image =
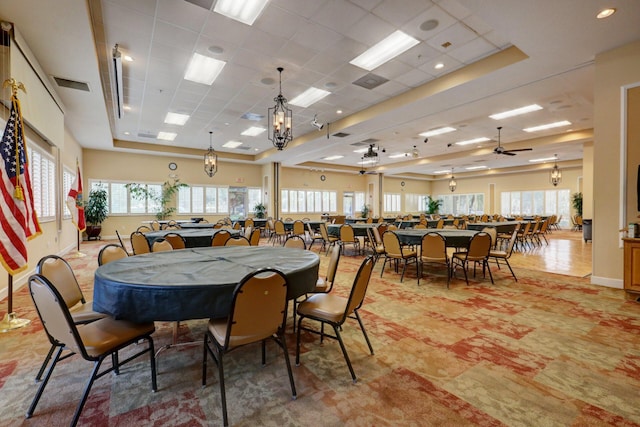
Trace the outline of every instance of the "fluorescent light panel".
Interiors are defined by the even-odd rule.
[[[222,145],[222,147],[229,148],[236,148],[243,144],[242,142],[236,141],[229,141]]]
[[[165,132],[159,132],[157,136],[157,139],[169,141],[174,141],[177,136],[177,133]]]
[[[306,108],[311,105],[329,95],[331,92],[313,87],[306,90],[306,91],[289,101],[289,104],[298,106],[304,108]]]
[[[477,143],[485,142],[490,140],[490,138],[484,137],[480,137],[472,139],[469,140],[461,141],[454,143],[457,145],[467,145]]]
[[[467,170],[476,170],[485,169],[488,167],[484,165],[478,165],[480,166],[475,166],[464,168]]]
[[[506,118],[524,114],[531,112],[536,111],[543,109],[544,108],[536,104],[530,105],[511,110],[491,115],[489,117],[495,120],[500,120]]]
[[[360,161],[359,164],[362,165],[374,164],[377,163],[377,159],[365,159],[364,161]]]
[[[324,160],[328,161],[340,159],[344,157],[343,155],[332,155],[334,156],[330,156],[323,159]]]
[[[398,30],[393,33],[357,57],[350,61],[351,64],[370,71],[389,61],[419,43],[418,40]]]
[[[367,148],[363,148],[355,150],[354,149],[354,153],[364,153],[369,151],[369,147],[365,147]],[[374,152],[377,152],[378,148],[374,146],[373,149]]]
[[[176,113],[168,112],[165,118],[164,123],[169,124],[182,126],[187,122],[190,117],[189,115]]]
[[[248,25],[252,25],[268,3],[268,0],[218,0],[214,8],[214,12],[218,13]]]
[[[419,135],[423,137],[430,137],[447,133],[451,132],[456,131],[456,129],[452,127],[443,127],[436,129],[432,130],[421,133]]]
[[[528,132],[533,132],[550,129],[564,126],[571,125],[571,122],[564,120],[565,121],[561,121],[542,125],[527,128],[523,129],[523,131]]]
[[[544,158],[532,159],[528,161],[532,163],[537,162],[543,162],[556,160],[556,157],[550,157],[546,158]]]
[[[406,157],[407,154],[405,153],[401,153],[397,154],[389,155],[388,157],[393,159],[397,158]]]
[[[433,174],[446,174],[450,172],[450,170],[446,169],[448,170],[442,170],[434,171]]]
[[[203,84],[211,85],[215,80],[226,64],[226,62],[222,61],[196,53],[194,53],[189,63],[189,65],[185,74],[184,79]]]
[[[266,131],[266,129],[261,127],[252,126],[247,129],[241,133],[241,135],[246,136],[257,136],[261,134]]]

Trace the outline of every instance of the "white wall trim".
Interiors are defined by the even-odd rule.
[[[591,276],[591,284],[612,288],[619,289],[624,289],[623,280],[604,277],[595,276]]]

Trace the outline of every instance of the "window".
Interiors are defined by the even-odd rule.
[[[397,213],[401,212],[401,199],[400,194],[392,193],[384,193],[384,212],[390,212]]]
[[[428,199],[428,195],[406,193],[405,196],[405,212],[421,212],[426,210],[428,205],[427,203]]]
[[[262,192],[261,188],[248,188],[247,191],[248,204],[249,208],[248,210],[253,213],[254,211],[255,206],[261,203],[262,201]]]
[[[132,197],[126,187],[126,183],[110,181],[99,181],[91,180],[89,184],[90,190],[98,188],[103,188],[107,193],[107,198],[109,209],[109,214],[154,214],[160,211],[160,206],[158,202],[153,200],[142,200]],[[153,194],[159,195],[161,191],[161,184],[143,184]],[[88,199],[89,193],[87,193],[84,199]]]
[[[570,215],[570,190],[565,189],[561,190],[518,191],[501,193],[501,214],[505,216],[550,215],[562,215],[566,220]]]
[[[29,170],[32,183],[34,206],[36,212],[39,220],[50,220],[55,218],[56,212],[56,190],[55,179],[56,175],[55,164],[53,158],[36,147],[32,149],[28,144]],[[32,142],[31,146],[35,145]]]
[[[472,193],[470,194],[450,194],[438,195],[436,199],[441,199],[443,202],[440,212],[455,215],[480,215],[484,213],[484,193]]]
[[[228,214],[229,210],[228,204],[229,202],[228,187],[206,186],[192,186],[180,188],[178,194],[178,214]]]
[[[358,211],[362,211],[362,210],[366,204],[365,201],[365,193],[363,192],[354,192],[354,202],[355,210]]]
[[[313,213],[336,212],[337,208],[337,193],[333,191],[297,190],[283,189],[281,192],[281,209],[283,213]]]
[[[63,191],[62,198],[63,214],[63,218],[67,219],[71,219],[71,213],[66,203],[67,196],[75,179],[75,175],[72,171],[65,167],[63,170]],[[86,197],[88,195],[83,194],[83,197]]]

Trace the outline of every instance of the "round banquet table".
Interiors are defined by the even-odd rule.
[[[249,273],[261,268],[274,268],[283,272],[288,280],[288,299],[296,298],[313,290],[318,276],[319,258],[314,252],[298,249],[266,246],[246,247],[234,246],[198,248],[152,253],[128,257],[102,265],[96,270],[94,280],[93,310],[121,319],[126,319],[134,322],[167,321],[226,317],[230,312],[233,292],[238,283]]]
[[[431,232],[436,232],[445,238],[447,247],[467,247],[471,238],[479,231],[471,230],[445,229],[409,229],[411,230],[402,229],[393,231],[398,235],[399,240],[402,244],[415,245],[420,245],[424,235]]]
[[[164,230],[148,232],[144,233],[145,237],[150,245],[151,246],[155,240],[164,236],[169,233],[173,233],[181,235],[185,240],[185,246],[188,248],[211,246],[211,242],[214,235],[223,229],[202,228],[200,229],[186,229]],[[232,236],[240,234],[239,230],[226,229]]]

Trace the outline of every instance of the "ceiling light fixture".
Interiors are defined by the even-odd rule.
[[[419,134],[419,136],[426,137],[430,137],[447,133],[451,132],[456,131],[456,129],[452,127],[441,127],[443,128],[439,128],[424,132]]]
[[[278,96],[274,98],[275,103],[274,107],[268,109],[268,116],[270,133],[268,138],[278,150],[282,150],[293,138],[292,131],[292,110],[288,108],[287,99],[283,97],[281,86],[281,77],[283,69],[282,67],[278,67],[277,69],[279,73],[279,92]]]
[[[198,83],[210,85],[214,82],[226,64],[226,62],[222,61],[196,53],[194,53],[190,61],[186,72],[184,76],[184,79]]]
[[[167,124],[183,126],[187,122],[190,117],[189,115],[176,113],[168,112],[165,118],[164,123]]]
[[[227,148],[236,148],[242,145],[243,143],[239,141],[235,141],[231,140],[222,145],[222,147]]]
[[[306,108],[329,95],[331,92],[313,87],[311,87],[305,91],[301,94],[293,98],[289,103],[289,104],[301,107]]]
[[[448,168],[447,170],[438,170],[433,172],[433,174],[445,174],[449,172]]]
[[[453,174],[453,167],[451,170],[451,177],[448,185],[451,192],[453,192],[456,190],[457,186],[457,182]]]
[[[413,149],[411,152],[411,156],[414,158],[418,158],[419,156],[419,151],[415,145],[414,144]]]
[[[334,156],[329,156],[324,158],[323,160],[328,161],[330,161],[340,159],[344,157],[343,155],[332,155]]]
[[[373,165],[377,164],[379,159],[378,154],[378,147],[375,147],[374,144],[370,144],[367,150],[363,155],[363,161],[368,162],[368,163]]]
[[[561,121],[542,125],[527,128],[523,129],[523,131],[528,132],[533,132],[550,129],[553,128],[571,125],[571,122],[564,120],[565,121]]]
[[[544,162],[554,160],[557,158],[555,157],[548,157],[546,158],[542,158],[532,159],[528,161],[532,163],[539,162]]]
[[[218,158],[212,146],[212,131],[209,131],[210,137],[210,144],[209,148],[204,155],[204,171],[209,177],[213,177],[217,171],[218,167]]]
[[[465,168],[467,170],[476,170],[485,169],[488,167],[484,165],[479,165],[477,166],[473,166]]]
[[[350,61],[351,64],[357,66],[366,70],[371,71],[399,55],[419,43],[418,40],[399,30],[397,30],[390,35],[367,50],[357,57]]]
[[[457,145],[467,145],[477,143],[485,142],[490,140],[490,138],[484,137],[479,137],[473,139],[461,141],[454,143]]]
[[[554,187],[561,183],[562,179],[562,171],[558,168],[557,161],[557,154],[554,155],[555,161],[555,163],[553,168],[551,169],[550,174],[550,182]]]
[[[177,133],[167,132],[162,132],[162,131],[158,133],[157,138],[157,139],[162,140],[170,141],[174,141],[177,136]]]
[[[442,63],[437,63],[436,65],[435,63],[434,69],[440,69],[444,68],[444,64]]]
[[[246,136],[257,136],[261,134],[266,131],[266,129],[262,127],[251,126],[241,133],[241,135]]]
[[[597,16],[596,14],[597,19],[603,19],[609,17],[614,14],[617,10],[616,8],[607,8],[598,12]]]
[[[527,106],[526,106],[490,115],[489,117],[495,120],[499,120],[511,117],[516,116],[543,109],[544,108],[537,104],[532,104]]]
[[[214,9],[215,12],[240,22],[251,26],[263,10],[268,2],[268,0],[218,0]]]
[[[114,76],[114,87],[113,92],[115,109],[116,118],[121,119],[124,113],[124,105],[123,82],[122,57],[118,44],[115,45],[112,51],[112,55]]]

